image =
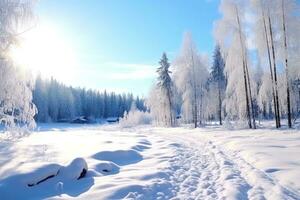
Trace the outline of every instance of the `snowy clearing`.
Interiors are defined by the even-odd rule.
[[[283,130],[279,131],[270,129],[250,130],[238,130],[230,131],[215,127],[194,129],[184,128],[155,128],[148,126],[129,129],[121,129],[115,125],[108,126],[76,126],[44,127],[31,135],[17,142],[2,141],[0,148],[0,199],[66,199],[75,197],[79,199],[273,199],[300,199],[300,161],[299,157],[300,147],[300,131],[294,130]]]

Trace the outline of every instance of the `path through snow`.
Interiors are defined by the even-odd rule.
[[[170,173],[172,182],[177,190],[176,191],[175,197],[179,199],[250,199],[300,199],[299,191],[294,191],[291,189],[283,186],[266,173],[254,167],[236,154],[225,151],[213,144],[213,142],[201,136],[189,135],[181,131],[176,133],[164,135],[166,139],[175,141],[174,146],[176,150],[176,157],[170,160],[171,167],[170,168],[171,173]]]

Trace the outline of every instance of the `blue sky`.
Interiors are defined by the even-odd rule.
[[[214,42],[212,33],[213,29],[213,22],[220,17],[218,10],[219,0],[83,0],[40,0],[37,6],[37,14],[39,19],[39,23],[48,23],[53,24],[72,46],[72,48],[76,55],[76,60],[77,66],[75,70],[78,72],[75,78],[70,81],[67,75],[65,80],[60,80],[72,85],[102,90],[106,89],[120,92],[124,91],[146,96],[152,83],[155,81],[155,70],[158,66],[158,62],[163,51],[166,51],[171,60],[175,57],[180,48],[184,31],[191,31],[200,52],[207,53],[210,57],[214,46]]]

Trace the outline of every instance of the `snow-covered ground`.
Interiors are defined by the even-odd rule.
[[[0,199],[66,199],[75,197],[79,199],[221,199],[300,199],[300,130],[274,130],[270,129],[248,130],[227,130],[223,128],[213,127],[195,129],[183,128],[156,128],[148,126],[128,129],[120,129],[117,125],[89,126],[43,125],[40,130],[16,142],[1,140],[0,144]],[[88,169],[85,175],[86,164]]]

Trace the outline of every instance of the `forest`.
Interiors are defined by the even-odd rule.
[[[52,78],[49,80],[43,80],[39,75],[35,81],[35,86],[33,90],[33,102],[36,106],[37,110],[35,117],[36,122],[69,122],[78,117],[84,117],[94,119],[105,119],[111,117],[123,117],[124,113],[129,111],[133,103],[136,104],[137,110],[146,111],[146,107],[144,105],[144,100],[138,97],[135,97],[131,94],[117,94],[113,92],[101,92],[89,89],[68,87]]]
[[[274,119],[276,129],[281,127],[283,118],[287,120],[287,124],[290,128],[299,116],[300,106],[300,43],[298,37],[300,29],[299,2],[290,0],[272,1],[252,0],[254,1],[221,1],[220,10],[222,18],[215,22],[214,36],[216,41],[216,45],[211,64],[208,58],[200,53],[190,32],[184,35],[181,50],[174,60],[170,64],[165,53],[163,54],[158,71],[158,81],[150,93],[149,104],[157,124],[172,126],[176,123],[174,120],[177,114],[181,113],[184,123],[193,123],[195,127],[211,120],[218,120],[220,125],[224,122],[236,121],[243,127],[246,123],[249,128],[256,128],[257,121]]]

